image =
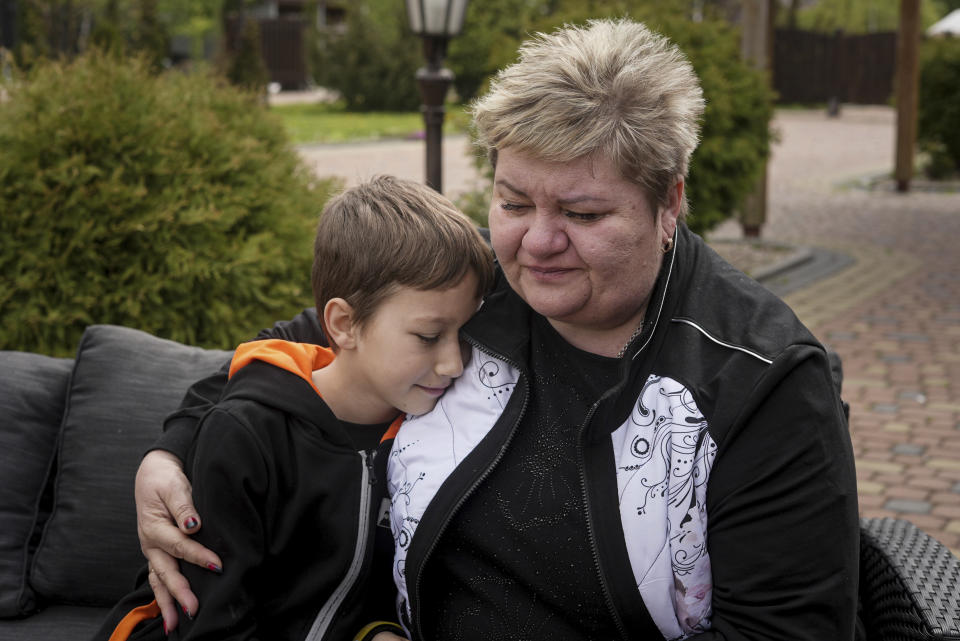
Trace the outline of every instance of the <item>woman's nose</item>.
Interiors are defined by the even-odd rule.
[[[522,240],[522,247],[533,256],[546,256],[562,252],[566,248],[568,241],[567,237],[556,216],[549,215],[538,211],[532,218]]]

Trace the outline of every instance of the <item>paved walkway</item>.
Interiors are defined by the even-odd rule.
[[[377,174],[389,174],[423,182],[425,178],[425,143],[421,140],[397,140],[393,141],[343,144],[325,144],[303,145],[299,148],[306,162],[320,175],[333,175],[341,177],[345,182],[345,186],[352,186]],[[478,171],[469,154],[470,144],[467,135],[444,136],[443,145],[443,192],[452,199],[465,192],[479,188],[482,184]]]
[[[820,111],[781,111],[775,124],[781,135],[769,167],[769,212],[763,238],[839,252],[854,259],[845,269],[786,295],[785,299],[818,337],[838,351],[845,366],[844,396],[851,404],[851,427],[857,461],[861,512],[866,516],[893,516],[908,519],[953,549],[960,556],[960,237],[960,193],[899,193],[850,187],[864,178],[891,172],[894,163],[894,111],[884,107],[845,107],[840,118],[829,119]],[[350,182],[381,171],[423,180],[423,143],[401,143],[316,147],[303,152],[319,173],[344,175]],[[465,138],[447,139],[445,190],[455,195],[474,183],[477,174],[465,156]],[[714,237],[739,237],[739,226],[730,222],[716,231]]]
[[[836,250],[856,259],[850,267],[784,297],[820,340],[832,346],[843,359],[845,374],[844,397],[851,403],[851,428],[857,462],[861,514],[868,516],[893,516],[910,520],[960,554],[960,247],[960,193],[898,193],[888,190],[867,190],[850,186],[861,179],[892,172],[894,160],[894,111],[883,107],[846,108],[838,119],[828,119],[819,111],[781,111],[775,123],[781,134],[769,170],[770,201],[764,238]],[[729,223],[717,233],[728,236],[739,231]]]

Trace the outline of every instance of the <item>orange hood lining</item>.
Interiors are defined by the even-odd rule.
[[[330,349],[313,344],[292,342],[279,339],[268,339],[244,343],[237,347],[232,359],[228,376],[232,377],[235,373],[255,360],[263,361],[289,372],[305,380],[318,395],[323,397],[313,381],[312,372],[328,365],[334,360],[336,354]],[[392,423],[380,442],[395,437],[405,416],[401,413]]]

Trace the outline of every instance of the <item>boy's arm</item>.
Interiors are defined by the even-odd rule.
[[[229,641],[240,641],[258,636],[254,610],[257,604],[257,572],[263,561],[266,534],[261,508],[271,487],[266,457],[258,440],[246,425],[221,408],[214,408],[203,420],[196,442],[188,461],[194,488],[193,497],[197,507],[208,516],[207,526],[195,537],[199,543],[215,546],[229,563],[218,573],[183,564],[182,571],[203,601],[189,619],[180,621],[181,639],[214,638]]]
[[[177,563],[178,558],[205,568],[223,566],[220,558],[210,550],[186,536],[197,532],[200,527],[200,516],[193,504],[190,484],[183,472],[184,461],[200,420],[218,400],[227,380],[228,362],[217,373],[194,384],[187,392],[179,408],[166,419],[162,435],[143,459],[137,473],[135,487],[138,530],[142,550],[151,568],[149,579],[169,630],[176,629],[178,622],[178,603],[189,612],[195,612],[199,603]],[[260,331],[255,339],[277,338],[326,346],[327,342],[313,308],[308,308],[289,321],[280,321],[271,328]]]
[[[163,433],[151,449],[160,449],[170,452],[183,462],[200,418],[217,402],[226,383],[230,364],[228,359],[218,372],[197,382],[188,389],[178,409],[166,418],[163,427]],[[329,346],[321,328],[314,308],[308,308],[290,320],[277,322],[273,327],[261,330],[253,340],[278,339]]]

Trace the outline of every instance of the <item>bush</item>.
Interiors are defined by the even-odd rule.
[[[921,62],[919,90],[918,139],[919,147],[928,154],[930,161],[927,171],[931,178],[943,178],[960,168],[960,40],[949,38],[940,38],[924,41],[921,53]]]
[[[421,100],[415,77],[416,70],[424,64],[420,39],[409,33],[404,4],[393,0],[360,0],[351,4],[347,14],[346,27],[342,34],[332,30],[321,32],[313,31],[309,60],[314,80],[317,84],[339,91],[350,111],[419,111]]]
[[[530,4],[527,0],[485,0],[485,2],[472,2],[468,4],[462,33],[450,42],[446,65],[455,73],[453,84],[459,98],[465,103],[484,93],[489,78],[499,69],[515,61],[519,44],[525,37],[531,21]]]
[[[5,281],[0,293],[0,347],[71,356],[86,324],[120,323],[191,344],[228,349],[278,318],[288,317],[309,303],[312,229],[331,185],[312,180],[287,142],[280,123],[250,97],[203,73],[151,75],[144,61],[120,62],[108,56],[92,53],[73,62],[40,64],[8,84],[9,98],[0,104],[0,271]]]
[[[753,191],[768,158],[772,138],[770,125],[774,112],[774,95],[764,74],[755,70],[740,58],[739,35],[725,23],[717,21],[690,22],[664,19],[661,31],[675,41],[688,56],[701,81],[706,104],[700,144],[693,155],[687,184],[691,215],[686,222],[693,231],[703,234],[730,217],[741,207],[746,196]]]
[[[226,70],[226,77],[233,85],[262,96],[265,100],[267,86],[270,79],[269,72],[261,52],[261,36],[258,22],[254,19],[249,18],[242,20],[236,44],[236,51],[227,53]]]

